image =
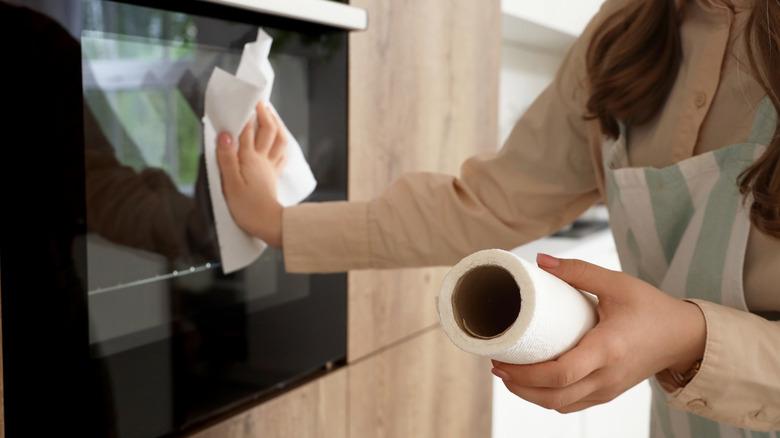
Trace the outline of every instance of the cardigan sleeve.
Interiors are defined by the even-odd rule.
[[[763,431],[780,430],[780,322],[773,322],[754,314],[703,300],[690,300],[700,307],[705,317],[707,333],[704,357],[699,371],[686,386],[677,389],[663,373],[657,376],[660,384],[668,393],[668,401],[671,406],[720,422],[743,428]]]
[[[609,0],[568,53],[553,82],[535,101],[515,125],[508,139],[498,152],[475,156],[464,162],[459,176],[430,173],[412,173],[401,176],[381,196],[366,202],[309,203],[285,209],[283,215],[283,249],[287,269],[292,272],[326,272],[365,268],[389,268],[451,264],[469,253],[486,248],[512,248],[551,233],[574,220],[582,212],[600,199],[599,180],[600,164],[591,147],[593,135],[592,122],[585,120],[587,95],[585,57],[591,34],[599,22],[625,1]]]

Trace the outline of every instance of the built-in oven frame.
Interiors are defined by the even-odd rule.
[[[56,151],[35,151],[23,149],[31,136],[42,134],[47,141],[56,141],[56,133],[70,129],[75,137],[81,128],[81,96],[69,95],[51,105],[71,103],[66,107],[55,108],[62,116],[59,120],[47,122],[45,114],[39,119],[15,120],[4,143],[17,146],[4,149],[0,171],[4,209],[2,224],[2,252],[0,278],[3,347],[4,429],[6,437],[29,436],[101,436],[102,428],[94,414],[102,407],[84,388],[96,378],[89,362],[87,296],[83,286],[61,287],[76,278],[46,278],[46,273],[58,272],[58,254],[68,250],[79,251],[78,246],[71,247],[67,236],[85,231],[84,199],[70,199],[69,194],[85,187],[53,187],[44,185],[31,178],[35,172],[59,172],[65,175],[84,174],[84,155],[60,154]],[[284,28],[293,23],[316,29],[362,30],[368,26],[365,10],[325,0],[175,0],[163,2],[152,0],[114,0],[120,2],[201,15],[215,15],[225,19],[247,20],[247,14],[254,14],[267,25]],[[32,71],[25,79],[45,85],[47,73],[61,75],[81,82],[80,68],[57,68],[55,59],[42,61],[40,66],[50,66],[50,71]],[[9,95],[11,104],[29,94],[14,89]],[[31,95],[33,99],[45,99],[47,89],[43,86]],[[25,54],[20,50],[19,62],[36,59],[32,53]],[[23,103],[19,114],[34,113],[34,108]],[[279,392],[264,395],[251,403],[259,403]],[[210,421],[215,421],[232,414],[225,412]],[[19,78],[5,72],[1,79]],[[37,229],[40,233],[28,234]]]

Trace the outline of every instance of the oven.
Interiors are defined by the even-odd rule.
[[[307,201],[344,200],[347,192],[347,67],[348,31],[366,27],[366,12],[339,2],[320,0],[170,0],[166,1],[50,0],[0,0],[0,44],[5,62],[1,75],[5,108],[0,174],[3,206],[0,248],[4,409],[6,436],[90,436],[132,438],[183,435],[343,365],[346,355],[346,274],[287,275],[280,251],[268,249],[249,267],[228,275],[222,274],[203,157],[202,118],[205,86],[214,67],[235,73],[245,43],[254,41],[260,27],[274,39],[269,59],[277,75],[271,100],[307,158],[319,185]]]

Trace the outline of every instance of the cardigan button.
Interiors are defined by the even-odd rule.
[[[704,409],[708,407],[706,400],[702,399],[693,399],[687,403],[687,406],[692,409],[696,410],[700,410]]]
[[[697,108],[701,108],[705,105],[707,101],[707,97],[705,93],[703,92],[699,92],[695,94],[694,103]]]
[[[763,406],[757,410],[750,412],[749,414],[752,419],[764,422],[768,422],[772,424],[780,424],[780,411],[771,410],[764,406]]]

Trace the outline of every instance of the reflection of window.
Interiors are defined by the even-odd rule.
[[[179,88],[180,82],[197,58],[195,40],[197,29],[191,16],[185,14],[145,9],[140,14],[137,6],[112,4],[110,14],[105,11],[103,1],[84,0],[84,29],[103,29],[107,26],[114,30],[115,34],[84,30],[81,40],[85,75],[85,98],[115,150],[117,158],[123,163],[139,170],[149,167],[161,168],[167,172],[182,192],[190,193],[197,177],[198,159],[202,142],[199,117],[193,110]],[[125,36],[139,34],[148,35],[144,38]]]
[[[192,44],[197,34],[197,29],[191,16],[185,14],[138,7],[130,5],[111,3],[111,13],[104,13],[104,3],[96,0],[84,0],[84,29],[114,29],[116,33],[126,35],[144,35],[151,39],[165,40],[171,44],[164,47],[146,44],[141,45],[125,44],[109,45],[82,43],[82,49],[88,59],[180,59],[190,55],[194,52]]]
[[[179,82],[188,71],[188,66],[192,64],[194,50],[191,44],[174,47],[167,43],[141,41],[140,39],[115,36],[105,36],[95,32],[86,32],[82,37],[85,61],[85,91],[87,102],[113,146],[117,157],[121,162],[138,170],[148,167],[157,167],[165,170],[184,193],[189,192],[196,179],[201,140],[199,116],[195,114],[178,87]]]

